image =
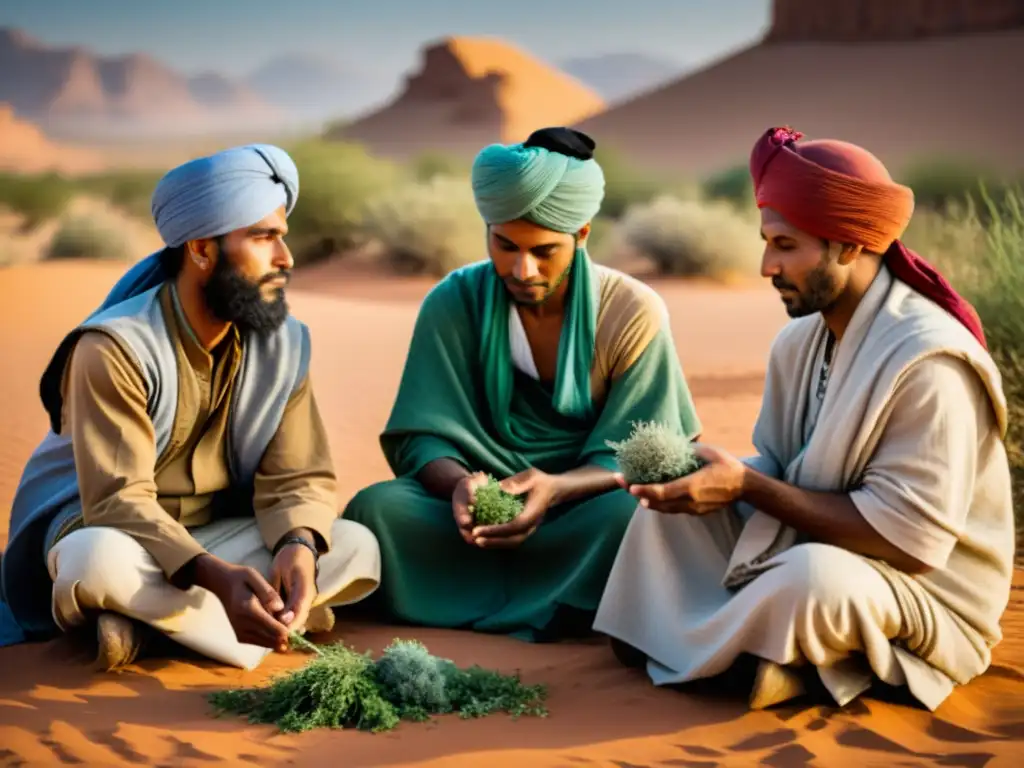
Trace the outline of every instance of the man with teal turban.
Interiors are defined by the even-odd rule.
[[[371,528],[381,544],[384,577],[373,600],[394,619],[415,624],[510,634],[531,641],[553,639],[590,624],[622,537],[638,502],[616,484],[614,454],[607,442],[627,438],[635,421],[665,421],[693,439],[701,430],[673,344],[664,303],[653,290],[630,276],[592,263],[585,245],[605,192],[602,169],[593,158],[594,142],[581,132],[548,127],[521,144],[488,146],[476,157],[471,178],[477,206],[487,226],[488,259],[453,272],[434,287],[421,306],[396,400],[380,444],[396,478],[364,488],[349,504],[344,515]],[[498,526],[474,525],[473,496],[489,475],[526,502],[516,521]]]
[[[224,663],[252,669],[271,651],[286,649],[289,632],[329,628],[332,606],[360,599],[377,588],[380,548],[367,528],[339,519],[334,468],[309,376],[309,330],[289,313],[283,292],[294,262],[283,238],[298,194],[298,173],[288,154],[274,146],[252,144],[196,159],[168,172],[155,187],[152,214],[166,247],[138,263],[117,283],[101,306],[63,340],[43,375],[39,391],[52,428],[26,465],[12,508],[10,539],[1,567],[0,638],[5,645],[95,624],[101,669],[116,669],[135,659],[146,640],[164,634],[184,646]]]

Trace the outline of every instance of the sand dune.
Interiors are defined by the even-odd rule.
[[[570,766],[919,766],[1011,766],[1024,745],[1024,574],[1019,574],[992,671],[949,699],[935,715],[901,703],[868,697],[842,711],[812,702],[769,712],[747,713],[740,694],[706,686],[685,692],[653,689],[640,674],[621,668],[601,643],[530,646],[513,640],[460,633],[375,626],[359,619],[340,621],[336,635],[359,649],[379,650],[395,636],[419,638],[435,652],[465,663],[520,670],[525,680],[550,685],[550,718],[510,721],[501,716],[474,721],[445,718],[379,735],[322,731],[287,737],[234,719],[212,719],[202,694],[209,689],[258,682],[303,662],[300,656],[277,657],[256,673],[244,673],[196,659],[148,659],[121,675],[97,675],[87,669],[85,656],[67,640],[0,650],[0,763],[26,765],[81,764],[240,765],[421,766],[479,766],[547,768]],[[395,282],[326,267],[321,272],[298,277],[292,294],[295,311],[314,332],[313,376],[331,436],[344,499],[365,484],[388,474],[375,442],[393,396],[419,299],[430,285],[423,281]],[[8,507],[24,461],[46,427],[36,392],[38,376],[58,338],[98,302],[121,271],[116,265],[74,262],[17,266],[0,273],[0,350],[7,374],[0,378],[0,399],[7,411],[0,425],[0,506]],[[661,281],[655,285],[671,307],[673,328],[710,439],[736,451],[749,450],[749,429],[759,405],[760,377],[767,345],[784,318],[771,291],[711,290]],[[1,520],[0,540],[6,541],[6,520]]]

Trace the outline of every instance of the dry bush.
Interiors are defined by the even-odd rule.
[[[718,280],[745,279],[756,274],[763,247],[759,234],[759,224],[756,217],[728,202],[717,200],[683,200],[665,195],[648,204],[631,207],[618,225],[617,240],[620,260],[636,254],[651,259],[661,274],[690,277],[706,277]]]
[[[408,182],[372,200],[368,205],[361,227],[368,236],[380,242],[384,250],[383,259],[391,268],[404,273],[442,276],[456,268],[486,258],[486,231],[475,205],[470,185],[467,179],[442,176],[435,176],[428,181]]]

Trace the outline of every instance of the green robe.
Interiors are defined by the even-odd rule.
[[[635,421],[661,421],[676,425],[690,438],[700,434],[700,424],[682,372],[660,298],[636,279],[588,263],[593,289],[593,347],[587,351],[599,392],[584,415],[568,416],[553,407],[554,387],[537,381],[511,367],[507,353],[507,302],[494,310],[494,269],[488,260],[453,272],[431,289],[419,312],[395,404],[380,443],[396,478],[367,487],[352,498],[343,515],[369,527],[379,539],[383,561],[382,584],[373,599],[395,620],[420,625],[505,633],[529,640],[549,639],[558,608],[576,609],[590,626],[623,534],[638,503],[626,491],[617,490],[550,509],[534,534],[514,550],[485,550],[466,543],[457,530],[449,498],[432,497],[415,477],[431,461],[446,457],[500,479],[532,467],[558,474],[588,464],[617,470],[613,452],[605,442],[625,439]],[[491,327],[490,344],[504,345],[502,364],[511,381],[506,404],[489,402],[485,372],[489,351],[480,346],[485,327]],[[574,301],[584,294],[570,289]]]

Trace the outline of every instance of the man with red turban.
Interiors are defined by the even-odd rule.
[[[874,680],[905,687],[928,708],[934,710],[954,689],[985,671],[1001,635],[999,620],[1008,602],[1013,567],[1014,528],[1009,469],[1004,443],[1007,409],[999,372],[987,351],[979,317],[936,270],[899,242],[913,211],[913,192],[894,182],[880,161],[864,149],[832,139],[799,143],[801,133],[774,127],[759,138],[749,160],[766,245],[761,266],[792,318],[772,345],[761,411],[754,429],[755,456],[741,461],[716,448],[697,446],[706,466],[671,483],[629,488],[641,500],[621,547],[593,626],[611,637],[620,659],[644,664],[655,684],[673,684],[723,673],[741,658],[759,662],[750,704],[757,709],[792,698],[820,682],[841,707],[868,689]]]

